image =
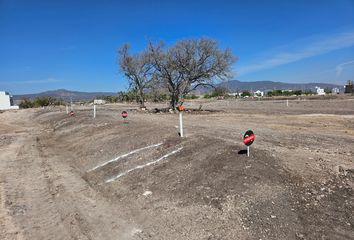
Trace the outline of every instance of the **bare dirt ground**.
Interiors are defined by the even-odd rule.
[[[291,100],[287,108],[285,101],[248,101],[232,100],[187,102],[186,107],[214,111],[184,112],[185,139],[178,136],[178,115],[169,113],[152,113],[137,111],[134,105],[124,104],[97,106],[97,117],[93,120],[91,107],[75,107],[76,117],[68,117],[63,109],[37,109],[2,112],[0,118],[0,239],[221,239],[354,239],[354,99],[347,98],[324,100]],[[257,134],[249,157],[243,154],[242,133],[251,128]],[[125,123],[120,116],[121,110],[127,110],[130,115]],[[149,104],[149,108],[166,106]]]

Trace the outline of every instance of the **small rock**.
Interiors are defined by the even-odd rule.
[[[326,196],[322,194],[317,196],[316,195],[316,200],[318,200],[318,201],[325,197]]]
[[[296,233],[296,237],[299,239],[304,239],[304,235],[300,233]]]
[[[335,173],[338,175],[345,175],[346,177],[347,173],[347,170],[348,168],[342,165],[337,165],[339,166],[335,166],[334,169]]]
[[[143,230],[135,228],[131,231],[131,236],[133,236],[137,234],[139,234],[143,232]]]
[[[144,196],[148,196],[152,194],[152,192],[148,190],[144,192],[143,195]]]

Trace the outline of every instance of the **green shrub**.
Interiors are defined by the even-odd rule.
[[[23,99],[22,99],[19,105],[19,107],[23,109],[30,108],[34,107],[34,105],[31,100],[27,99],[29,98],[25,98]]]
[[[246,97],[246,96],[250,97],[251,95],[252,94],[248,91],[244,91],[243,93],[242,91],[241,97]]]
[[[57,101],[56,98],[48,96],[40,96],[42,97],[38,97],[33,101],[34,107],[42,107],[51,105],[55,105]]]
[[[189,99],[198,99],[199,97],[194,94],[190,95],[183,96],[185,97],[183,98],[188,100]]]

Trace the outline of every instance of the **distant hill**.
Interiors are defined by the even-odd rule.
[[[344,87],[342,85],[338,85],[325,83],[290,83],[267,81],[262,81],[244,82],[237,80],[232,80],[217,84],[216,86],[225,87],[231,92],[244,91],[244,90],[255,91],[259,90],[263,91],[280,90],[309,90],[307,89],[315,90],[316,86],[323,88],[332,88],[336,87],[340,89],[340,91],[344,91]],[[62,89],[57,90],[49,91],[38,93],[33,94],[15,95],[13,97],[15,101],[20,100],[24,98],[34,99],[39,96],[49,96],[68,101],[72,100],[77,101],[91,100],[97,97],[102,96],[113,96],[118,94],[114,92],[85,92],[73,91]],[[210,87],[200,87],[195,91],[198,93],[205,93],[210,92],[214,89]]]
[[[35,99],[36,97],[43,96],[49,96],[53,97],[67,101],[73,100],[74,101],[78,101],[91,100],[97,97],[102,96],[113,96],[118,94],[114,92],[87,92],[71,91],[63,89],[58,89],[60,90],[47,91],[39,93],[32,94],[16,95],[13,96],[14,100],[20,100],[24,98]]]
[[[331,88],[331,89],[336,87],[343,91],[343,86],[339,85],[324,83],[286,83],[282,82],[264,81],[243,82],[238,80],[232,80],[217,84],[216,86],[225,87],[231,92],[243,91],[244,90],[255,91],[259,90],[263,91],[280,90],[309,90],[307,89],[315,90],[316,85],[321,88]],[[213,90],[209,87],[202,87],[197,89],[198,92],[203,93],[208,92]]]

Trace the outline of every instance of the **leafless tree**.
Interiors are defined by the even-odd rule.
[[[203,39],[192,39],[179,41],[173,46],[169,48],[166,48],[163,43],[155,44],[150,42],[149,45],[150,58],[155,69],[155,78],[163,82],[169,91],[171,100],[170,103],[170,108],[175,109],[181,98],[199,86],[211,86],[217,80],[223,80],[231,77],[231,65],[237,60],[229,49],[223,50],[219,49],[217,42],[211,39],[201,38]]]
[[[152,82],[154,74],[154,66],[151,60],[149,51],[144,51],[138,54],[133,55],[129,53],[129,45],[125,43],[118,51],[118,63],[120,70],[124,73],[128,80],[129,84],[129,89],[133,90],[136,94],[136,99],[142,109],[145,107],[145,91],[151,87]]]

